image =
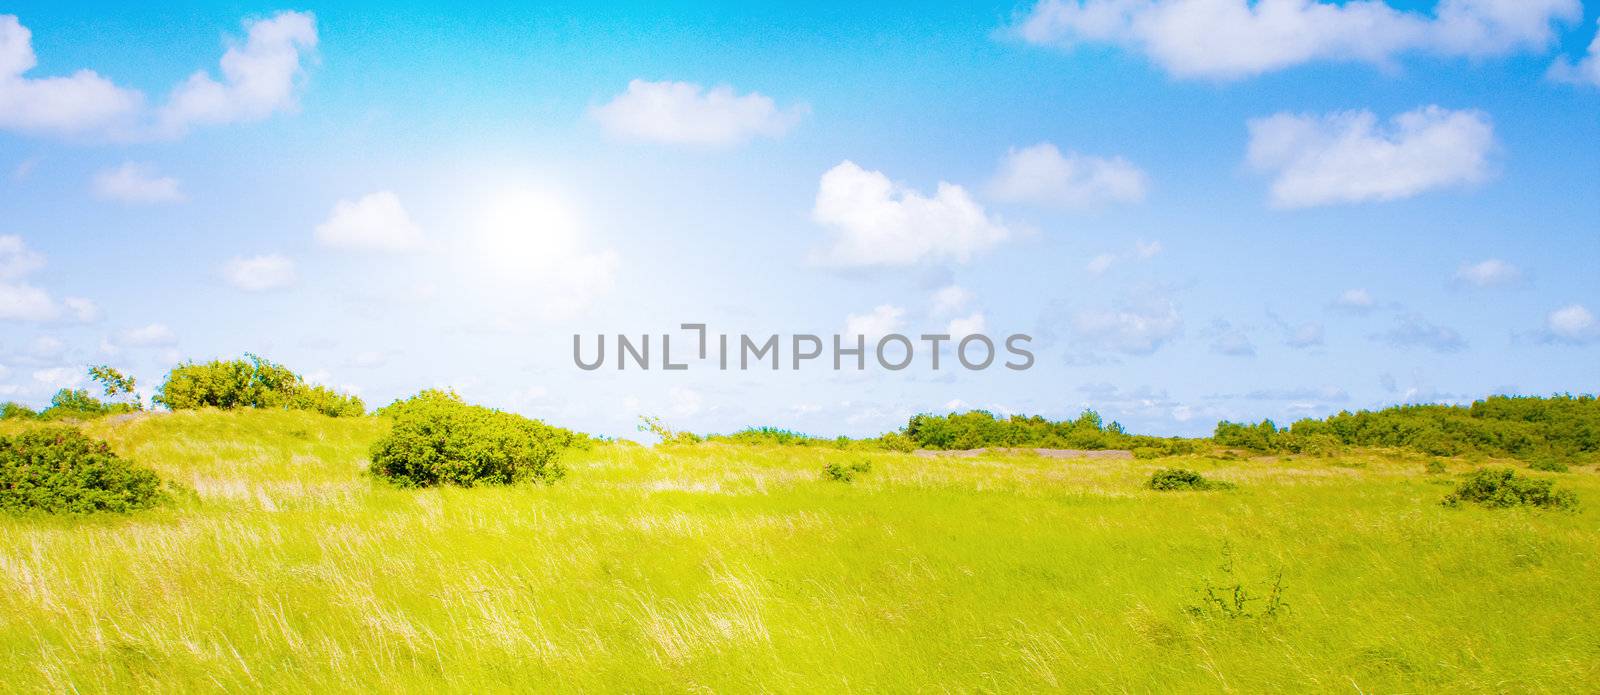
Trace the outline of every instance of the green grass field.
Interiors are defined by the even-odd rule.
[[[1577,513],[1442,507],[1438,502],[1473,463],[1450,460],[1447,474],[1428,474],[1420,456],[1365,454],[1336,459],[1060,460],[1018,455],[954,459],[799,448],[601,446],[567,456],[568,477],[553,486],[398,491],[365,475],[365,451],[387,425],[377,418],[332,419],[300,412],[184,412],[84,424],[126,456],[193,490],[175,504],[129,516],[0,518],[0,692],[370,691],[401,692],[1031,692],[1035,691],[1574,692],[1600,689],[1600,476],[1587,467],[1555,476],[1584,503]],[[1154,469],[1175,464],[1239,486],[1228,492],[1152,492],[1140,487]],[[1281,575],[1281,610],[1265,616],[1266,599],[1246,603],[1247,618],[1201,607],[1207,586],[1266,596]],[[851,484],[824,480],[823,465],[868,458],[873,467]]]

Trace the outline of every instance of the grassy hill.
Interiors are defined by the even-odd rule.
[[[705,444],[650,448],[605,444],[567,456],[568,477],[553,486],[399,491],[365,475],[365,455],[386,421],[287,411],[187,412],[112,417],[81,425],[119,452],[193,491],[176,504],[128,516],[0,517],[0,692],[265,690],[664,692],[1144,691],[1553,692],[1583,690],[1600,681],[1600,552],[1600,477],[1589,467],[1551,476],[1586,503],[1575,513],[1443,507],[1438,502],[1474,464],[1445,458],[1445,472],[1426,472],[1432,457],[1399,453],[1233,460],[1197,455],[1151,460],[1064,460],[1022,455],[940,458],[822,448]],[[1238,487],[1218,492],[1155,492],[1142,487],[1154,470],[1175,465]],[[823,467],[871,462],[851,484],[826,479]]]

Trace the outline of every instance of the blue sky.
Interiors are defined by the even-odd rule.
[[[641,413],[699,432],[767,423],[822,434],[871,434],[895,428],[912,412],[974,407],[1065,417],[1089,406],[1142,432],[1203,434],[1219,419],[1293,418],[1402,402],[1464,402],[1493,393],[1596,392],[1600,361],[1600,64],[1594,45],[1600,8],[1570,0],[1322,4],[1297,0],[1062,0],[1035,4],[809,5],[802,9],[683,4],[502,6],[185,4],[172,8],[20,2],[0,10],[0,398],[39,403],[101,361],[130,368],[149,392],[175,362],[257,352],[377,405],[426,387],[452,386],[471,399],[594,432],[626,436]],[[674,333],[681,322],[706,322],[713,333],[982,332],[1036,336],[1031,370],[854,372],[581,371],[571,363],[571,335]]]

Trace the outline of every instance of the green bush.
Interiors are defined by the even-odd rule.
[[[353,395],[342,394],[322,385],[305,384],[291,397],[288,407],[295,409],[312,411],[332,417],[359,417],[365,415],[365,406],[361,399]]]
[[[878,438],[877,442],[880,447],[885,450],[901,453],[910,453],[916,450],[917,445],[915,441],[901,433],[895,432],[885,434]]]
[[[1185,469],[1167,469],[1163,468],[1156,471],[1145,485],[1148,489],[1160,491],[1195,490],[1216,490],[1231,489],[1235,486],[1229,482],[1208,480],[1198,473]]]
[[[1479,469],[1471,473],[1461,485],[1442,501],[1447,506],[1458,506],[1463,502],[1469,502],[1492,508],[1505,508],[1521,506],[1562,509],[1576,509],[1577,497],[1569,490],[1553,490],[1554,480],[1524,476],[1509,468],[1496,469]]]
[[[1530,469],[1539,471],[1563,473],[1569,471],[1569,466],[1564,462],[1558,459],[1552,458],[1540,458],[1533,461],[1528,465]]]
[[[823,469],[824,477],[828,480],[839,482],[853,482],[857,475],[868,473],[871,469],[871,462],[867,460],[862,460],[849,464],[842,464],[835,462],[828,462]]]
[[[60,389],[53,397],[50,406],[38,414],[37,418],[50,420],[69,419],[88,419],[116,413],[132,412],[138,409],[134,405],[125,403],[105,403],[94,397],[86,390]]]
[[[212,407],[225,409],[246,408],[295,409],[309,410],[331,416],[358,416],[365,413],[365,404],[355,396],[339,394],[323,386],[309,384],[288,368],[248,353],[245,359],[184,364],[172,369],[153,401],[172,410]]]
[[[559,459],[563,452],[580,441],[581,437],[567,430],[501,411],[467,404],[453,393],[429,390],[380,410],[378,414],[394,418],[392,430],[373,444],[370,454],[372,473],[402,487],[425,487],[447,484],[469,487],[482,484],[512,484],[532,481],[553,482],[565,475]]]
[[[10,401],[0,404],[0,419],[32,419],[37,417],[38,413],[32,409],[22,404]]]
[[[105,442],[93,439],[70,427],[55,426],[33,429],[10,437],[0,436],[0,510],[12,513],[35,511],[55,513],[127,512],[150,507],[168,498],[157,474],[118,458]]]

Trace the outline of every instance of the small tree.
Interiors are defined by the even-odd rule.
[[[102,385],[104,395],[110,399],[115,399],[125,396],[133,397],[133,404],[136,408],[140,407],[135,391],[136,387],[136,378],[130,375],[126,375],[114,368],[107,365],[97,365],[89,367],[89,374],[92,380]]]

